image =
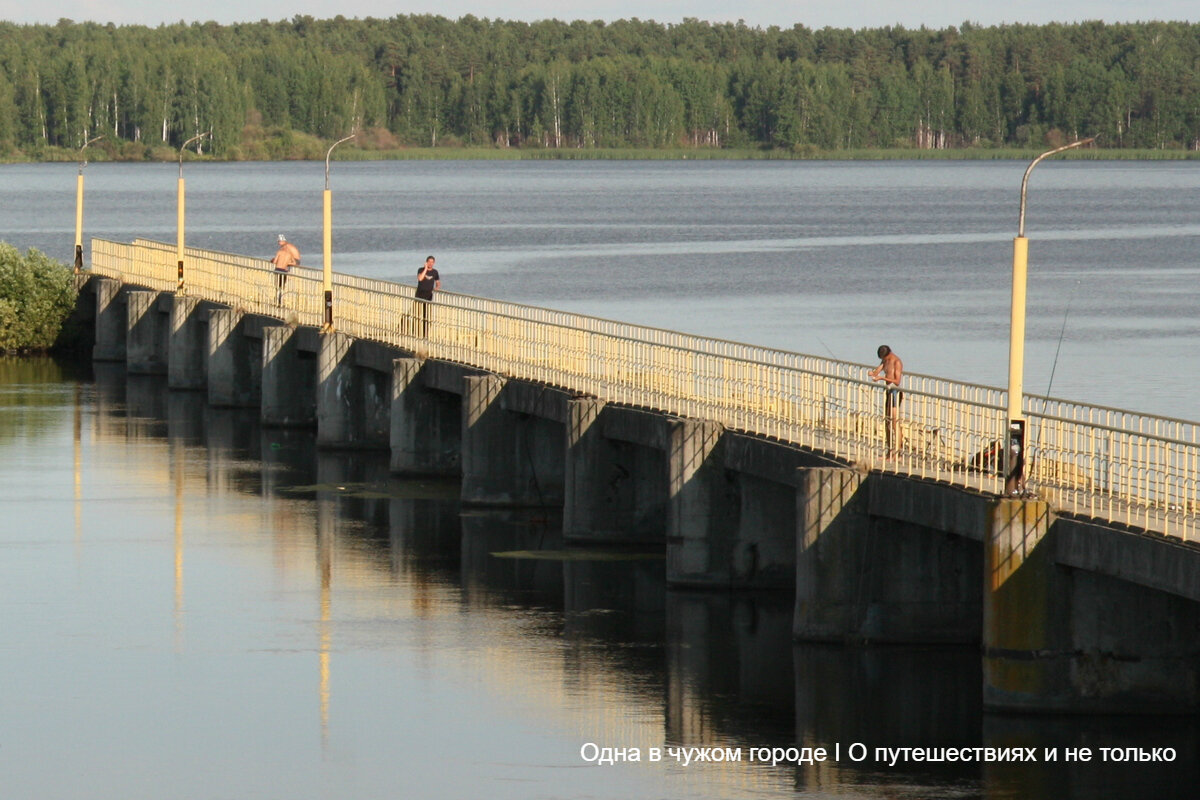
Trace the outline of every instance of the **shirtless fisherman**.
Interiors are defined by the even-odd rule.
[[[880,365],[869,371],[867,376],[876,381],[885,381],[885,417],[887,421],[886,439],[889,458],[894,457],[903,445],[902,436],[899,425],[899,410],[904,396],[900,388],[903,371],[902,360],[886,345],[880,345],[876,354],[881,360]]]

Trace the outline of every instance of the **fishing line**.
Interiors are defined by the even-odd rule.
[[[1077,279],[1074,292],[1069,296],[1062,324],[1046,392],[1042,399],[1043,411],[1043,417],[1048,409],[1050,396],[1067,324],[1074,298],[1082,280]],[[1045,425],[1039,425],[1036,441],[1036,453],[1041,453],[1042,435]],[[1031,453],[1030,464],[1031,472],[1036,460],[1036,455]]]
[[[1068,299],[1068,303],[1066,308],[1053,362],[1045,398],[1050,396],[1057,365],[1059,358],[1069,315],[1074,298],[1074,294]],[[1077,278],[1075,289],[1078,289],[1080,282]],[[1044,410],[1048,401],[1044,399]]]
[[[820,336],[814,333],[814,336],[817,340],[826,350],[835,361],[839,360],[828,345],[824,341]]]

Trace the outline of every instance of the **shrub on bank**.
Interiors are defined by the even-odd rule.
[[[74,308],[76,296],[72,273],[68,267],[33,249],[22,255],[14,246],[0,241],[0,352],[48,351],[55,343],[67,318]]]

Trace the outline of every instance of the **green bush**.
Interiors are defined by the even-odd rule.
[[[23,256],[16,248],[6,242],[0,242],[0,352],[49,351],[59,335],[65,321],[74,308],[76,297],[72,273],[68,267],[49,258],[37,250],[31,249]]]

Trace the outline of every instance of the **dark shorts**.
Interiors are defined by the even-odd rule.
[[[898,409],[903,401],[904,395],[902,391],[897,388],[888,388],[886,391],[885,408],[888,412],[894,408]]]

